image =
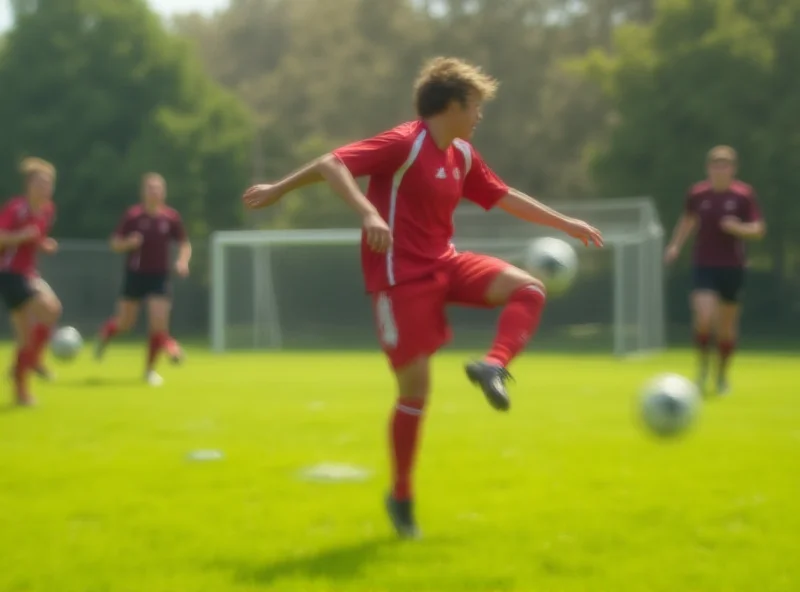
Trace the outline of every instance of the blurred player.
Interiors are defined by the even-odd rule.
[[[695,184],[687,194],[684,212],[676,227],[665,254],[668,264],[676,259],[689,236],[697,229],[693,258],[693,290],[691,296],[695,342],[699,355],[698,386],[703,390],[708,375],[709,359],[708,353],[712,332],[716,333],[718,353],[717,392],[722,395],[730,391],[727,370],[737,341],[740,310],[740,298],[745,278],[745,240],[761,239],[765,233],[765,224],[761,218],[756,195],[752,187],[736,179],[737,154],[730,146],[717,146],[710,151],[707,158],[708,180]]]
[[[54,218],[55,207],[52,201],[56,172],[52,164],[38,158],[29,158],[22,161],[21,170],[25,185],[25,196],[10,199],[0,211],[0,295],[9,310],[17,344],[16,358],[13,369],[17,405],[28,406],[35,402],[27,387],[27,378],[30,372],[39,365],[42,354],[61,311],[60,302],[36,281],[36,255],[39,250],[49,254],[55,253],[58,247],[56,240],[47,236]]]
[[[418,533],[413,513],[412,475],[420,424],[430,389],[430,358],[451,336],[444,309],[451,304],[483,308],[503,306],[495,341],[484,358],[466,365],[467,378],[480,387],[492,408],[508,411],[511,403],[504,384],[511,377],[506,367],[523,348],[536,330],[545,301],[545,292],[539,280],[501,260],[482,255],[456,251],[452,243],[454,212],[462,196],[487,210],[497,206],[525,221],[550,226],[588,243],[603,244],[599,231],[584,222],[563,216],[517,190],[511,189],[489,168],[468,141],[481,118],[482,104],[493,98],[498,84],[481,70],[456,58],[436,58],[424,66],[415,85],[415,106],[419,118],[373,137],[341,148],[314,161],[275,184],[253,186],[242,196],[246,206],[253,209],[271,205],[292,190],[324,179],[362,219],[362,264],[367,291],[371,294],[379,338],[396,376],[398,396],[389,428],[394,480],[387,502],[388,513],[399,536],[414,537]],[[365,197],[353,177],[371,177]]]
[[[145,375],[145,379],[151,386],[160,386],[164,380],[154,371],[159,352],[164,349],[174,363],[181,362],[183,353],[177,341],[169,335],[169,319],[171,307],[170,274],[170,246],[172,242],[179,242],[179,253],[173,269],[182,277],[188,276],[192,251],[191,244],[186,235],[181,218],[177,211],[165,205],[166,185],[164,178],[157,173],[147,173],[142,180],[142,202],[127,211],[115,230],[110,242],[113,252],[126,253],[126,271],[121,296],[117,304],[117,314],[105,323],[99,334],[95,353],[98,360],[102,357],[111,339],[119,333],[128,331],[135,325],[142,300],[147,301],[149,325],[149,344]]]

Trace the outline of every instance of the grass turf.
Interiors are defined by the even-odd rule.
[[[418,473],[418,514],[426,539],[416,542],[395,542],[381,507],[386,484],[386,421],[394,389],[384,361],[378,354],[242,354],[217,356],[195,349],[184,368],[164,368],[166,386],[154,390],[139,383],[142,351],[128,345],[112,348],[102,367],[86,359],[55,367],[61,376],[55,385],[36,384],[42,406],[34,410],[3,409],[0,415],[0,588],[4,592],[237,592],[271,590],[284,592],[479,591],[795,591],[800,589],[800,412],[796,357],[742,355],[735,361],[733,397],[706,402],[695,430],[676,441],[658,441],[644,434],[634,420],[635,389],[649,376],[662,371],[692,372],[691,359],[686,351],[627,363],[604,357],[530,355],[516,362],[512,413],[494,413],[461,374],[462,355],[448,353],[436,360],[433,401],[426,425]],[[312,483],[295,477],[301,468],[323,462],[349,463],[371,469],[373,478],[361,483]],[[219,449],[226,457],[218,462],[191,462],[186,454],[195,449]]]

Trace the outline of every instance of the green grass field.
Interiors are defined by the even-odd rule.
[[[742,354],[736,363],[731,398],[706,401],[696,428],[683,439],[664,442],[646,436],[634,421],[633,406],[638,386],[655,372],[693,370],[688,351],[625,363],[608,357],[528,355],[515,365],[514,407],[510,415],[496,414],[463,378],[460,354],[446,354],[437,361],[434,399],[427,421],[418,474],[418,512],[425,539],[413,542],[395,541],[381,507],[386,485],[386,424],[394,389],[384,361],[379,354],[243,354],[216,356],[194,349],[185,368],[164,368],[165,386],[154,390],[139,383],[142,350],[126,345],[110,350],[105,365],[94,365],[87,352],[73,365],[57,365],[59,382],[38,386],[39,409],[0,411],[0,592],[235,592],[274,590],[283,592],[652,591],[800,591],[800,366],[796,356]],[[297,478],[301,468],[324,462],[348,463],[372,470],[371,478],[361,483],[316,483]],[[196,449],[221,449],[224,460],[193,463],[186,455]]]

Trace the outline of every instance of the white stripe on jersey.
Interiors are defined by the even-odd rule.
[[[421,150],[422,146],[427,134],[426,130],[422,130],[413,142],[411,150],[407,159],[394,175],[391,189],[389,217],[388,223],[393,236],[394,232],[397,199],[399,188],[406,172],[415,161]],[[395,281],[393,263],[393,247],[390,247],[386,256],[387,278],[390,286],[395,286]]]
[[[454,140],[454,146],[459,150],[460,150],[464,158],[465,165],[464,178],[470,172],[472,163],[472,152],[471,147],[469,143],[459,138]]]

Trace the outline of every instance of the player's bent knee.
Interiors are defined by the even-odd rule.
[[[400,398],[426,400],[429,394],[430,383],[429,358],[425,357],[421,357],[399,368],[394,369],[398,387],[398,394]]]
[[[498,275],[489,287],[486,296],[486,301],[491,304],[501,305],[506,303],[515,295],[526,293],[526,289],[531,290],[526,294],[537,293],[543,297],[546,293],[543,282],[531,275],[527,272],[515,267],[509,267]]]

